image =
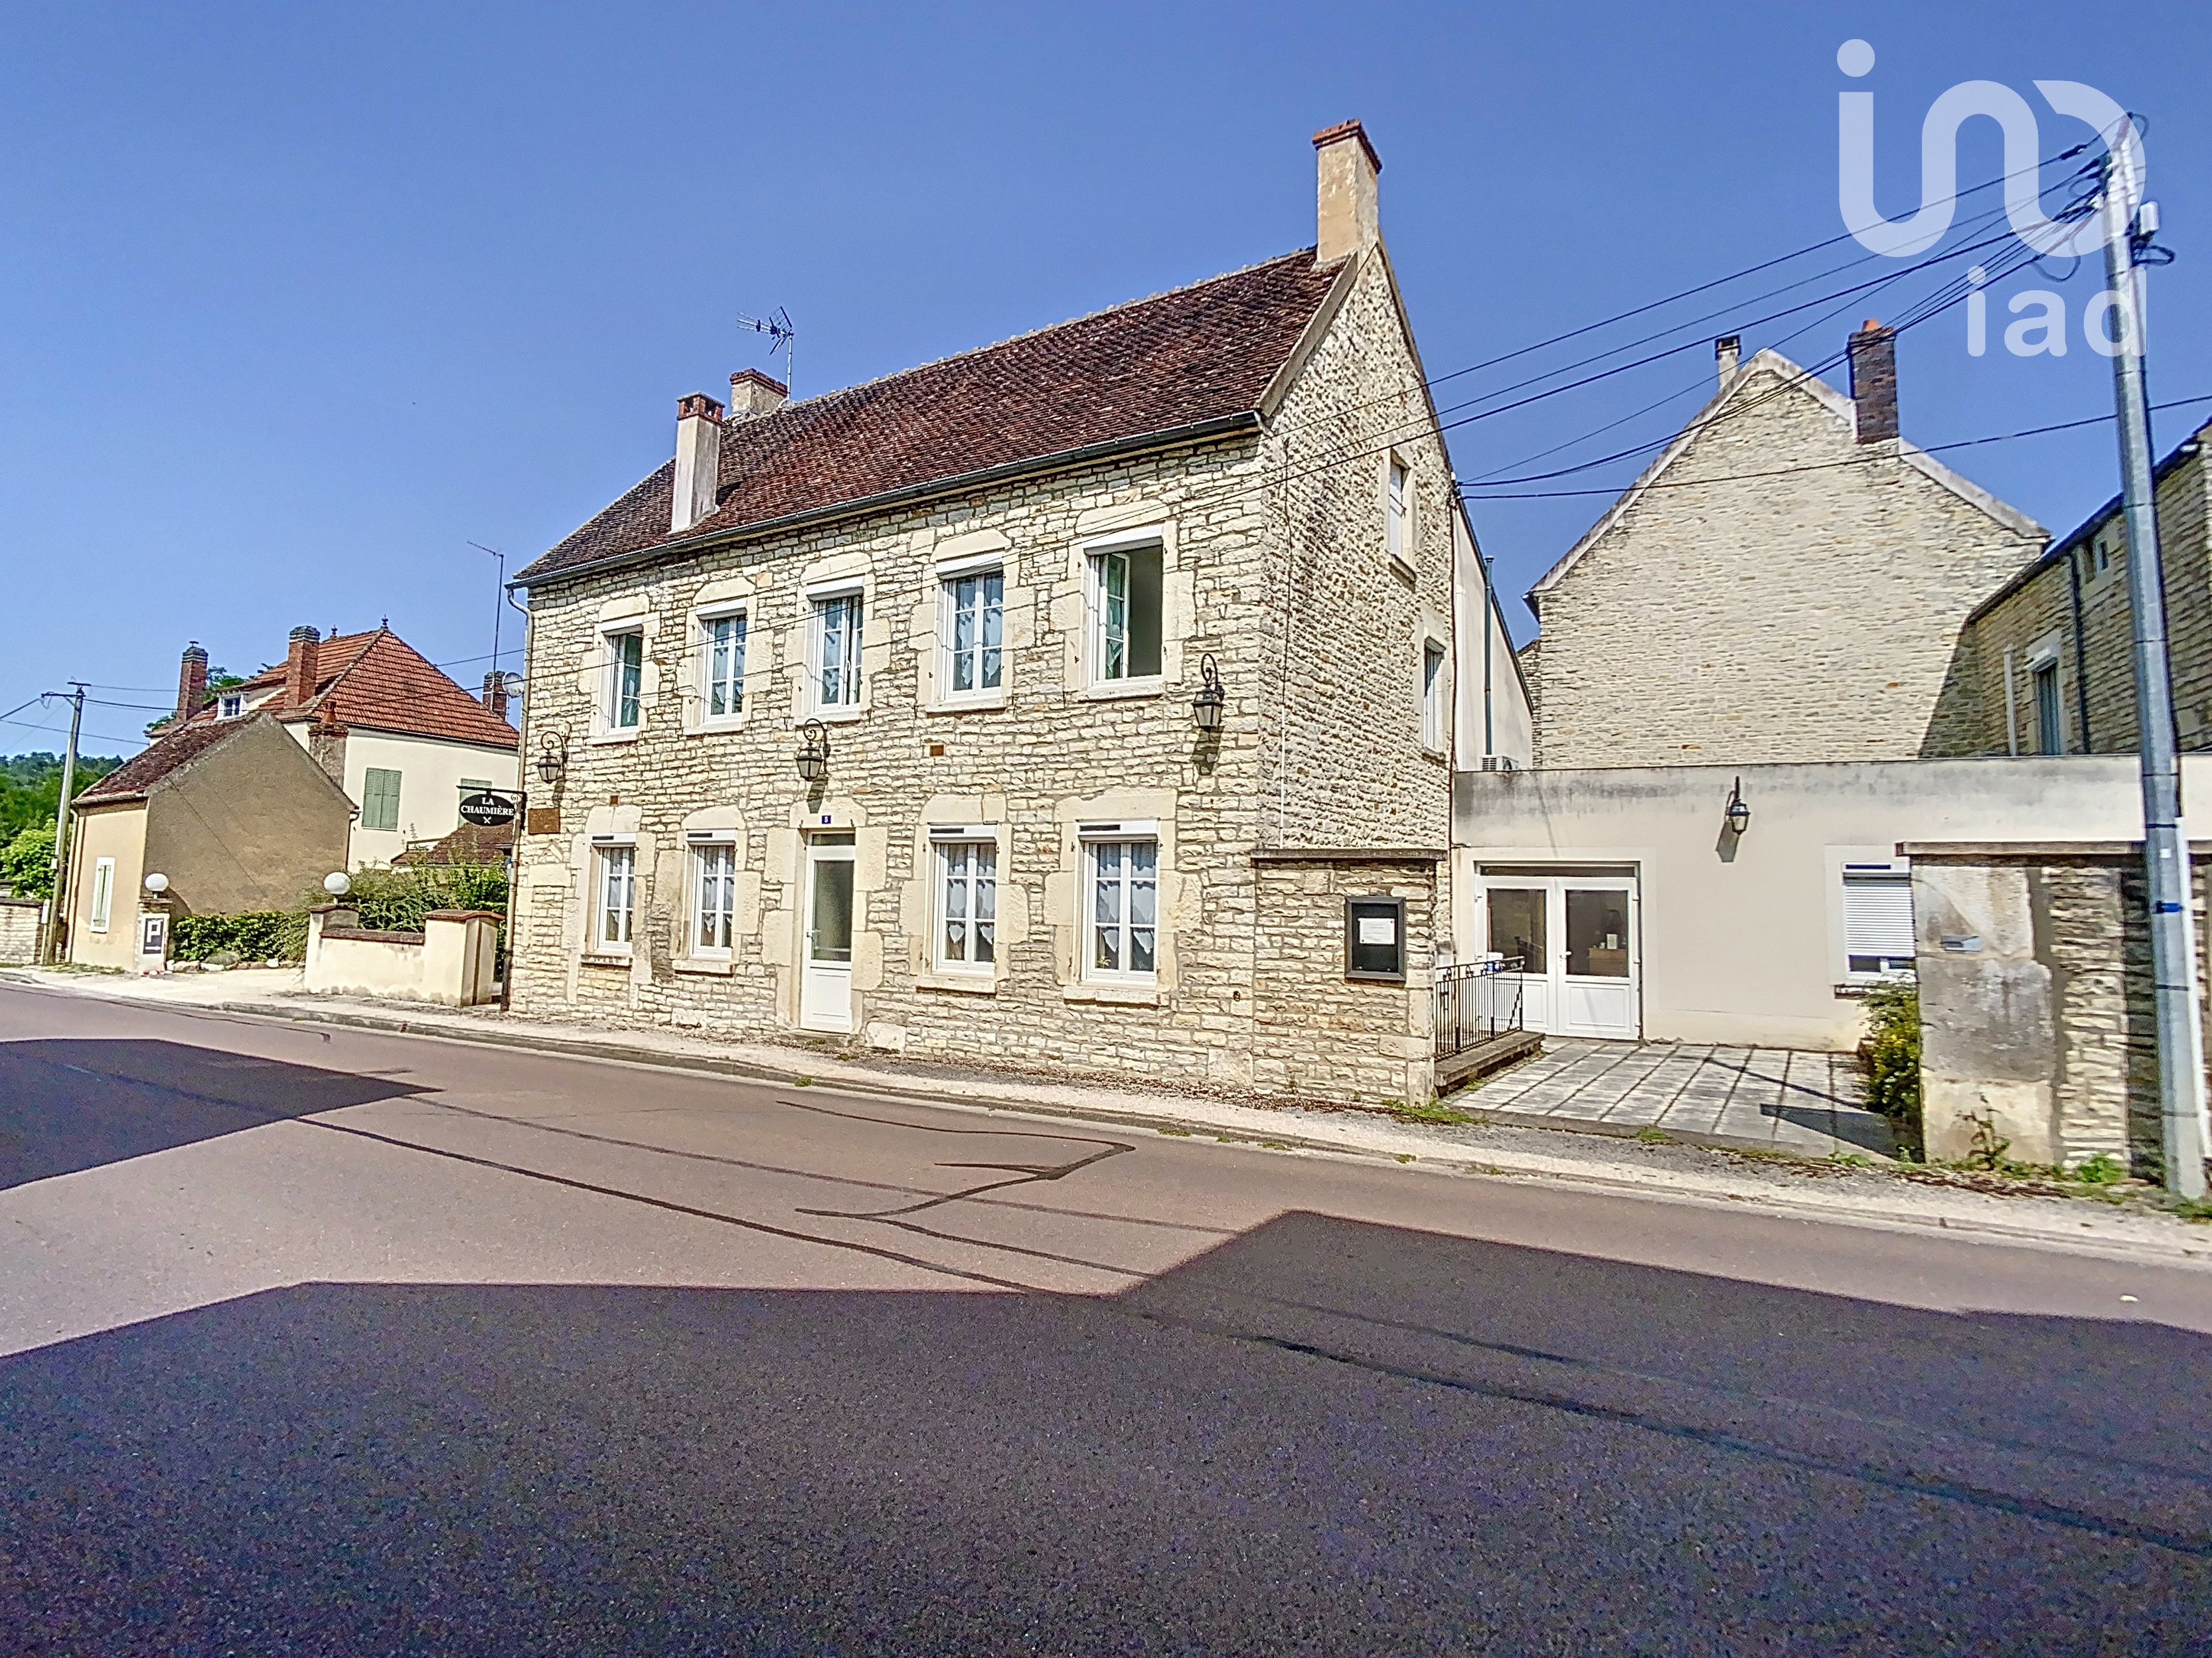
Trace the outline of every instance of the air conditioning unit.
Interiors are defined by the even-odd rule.
[[[1500,755],[1488,755],[1481,757],[1480,769],[1485,772],[1511,772],[1517,769],[1516,763],[1510,757]]]

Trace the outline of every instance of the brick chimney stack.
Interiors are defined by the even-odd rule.
[[[1882,327],[1876,319],[1868,319],[1863,329],[1850,335],[1849,342],[1851,393],[1856,404],[1856,441],[1864,445],[1894,439],[1900,434],[1894,349],[1895,330]]]
[[[788,387],[758,370],[749,368],[732,374],[730,379],[731,396],[727,411],[732,420],[749,419],[772,413],[782,406],[788,398]]]
[[[712,513],[715,508],[719,479],[720,441],[724,414],[724,405],[702,393],[694,393],[679,399],[671,531],[681,533]]]
[[[205,700],[209,668],[209,655],[205,649],[195,641],[188,644],[181,656],[175,722],[180,725],[199,710]]]
[[[496,718],[506,720],[508,703],[508,693],[504,672],[486,671],[483,677],[481,700],[484,707]]]
[[[1326,265],[1375,246],[1379,240],[1378,179],[1382,166],[1360,122],[1352,119],[1315,134],[1312,142],[1317,153],[1317,264]]]
[[[320,635],[317,629],[308,625],[293,629],[289,635],[283,706],[288,709],[297,709],[313,698],[319,684],[319,651]]]

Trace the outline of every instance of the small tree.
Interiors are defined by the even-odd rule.
[[[0,882],[15,895],[44,900],[53,896],[55,827],[50,823],[26,826],[0,847]]]
[[[1900,1139],[1917,1151],[1922,1135],[1921,1024],[1917,985],[1900,984],[1878,987],[1868,993],[1869,1027],[1859,1049],[1868,1078],[1867,1096],[1869,1108],[1890,1118],[1897,1125]]]

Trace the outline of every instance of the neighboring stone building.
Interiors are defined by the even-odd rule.
[[[505,683],[498,675],[486,675],[483,701],[477,700],[384,625],[374,630],[325,639],[311,626],[292,629],[285,660],[237,684],[210,689],[207,652],[195,642],[183,653],[179,672],[178,712],[169,731],[267,713],[337,780],[358,810],[342,867],[389,864],[410,847],[437,841],[459,828],[459,803],[468,793],[516,788],[518,733],[507,721]]]
[[[1431,1085],[1429,968],[1444,891],[1453,752],[1466,746],[1469,677],[1489,661],[1496,741],[1525,745],[1526,711],[1494,602],[1465,589],[1479,568],[1377,224],[1376,155],[1356,122],[1318,136],[1318,247],[801,404],[754,371],[732,377],[732,405],[684,398],[675,459],[518,576],[530,595],[528,747],[553,784],[533,784],[518,870],[512,997],[519,1010],[624,1024],[671,1023],[745,1036],[804,1030],[899,1052],[1357,1099],[1419,1096]],[[1455,611],[1487,610],[1491,650],[1455,668]]]
[[[1737,366],[1735,340],[1721,341],[1719,392],[1528,596],[1541,622],[1537,763],[1566,768],[1891,759],[1954,752],[1975,717],[1970,688],[1954,680],[1958,636],[1973,604],[2034,559],[2046,537],[2035,523],[1924,454],[1899,435],[1893,332],[1871,323],[1850,339],[1855,401],[1770,350]]]
[[[192,720],[76,795],[68,854],[64,939],[67,961],[128,969],[138,961],[137,926],[147,876],[166,877],[160,908],[169,914],[222,914],[298,907],[346,857],[352,806],[335,781],[266,710],[216,720]]]
[[[1954,677],[1970,689],[1973,717],[1947,729],[1948,752],[2006,755],[2136,751],[2139,748],[2126,530],[2117,496],[1976,608],[1961,638]],[[2210,424],[2185,440],[2157,466],[2155,495],[2177,729],[2182,749],[2212,751],[2212,484],[2203,457]]]

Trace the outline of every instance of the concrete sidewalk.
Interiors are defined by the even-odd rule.
[[[1880,1169],[1750,1155],[1680,1133],[1648,1141],[1621,1138],[1618,1122],[1597,1134],[1563,1133],[1515,1113],[1486,1115],[1489,1087],[1452,1097],[1472,1120],[1462,1123],[1412,1121],[1370,1112],[1091,1084],[1034,1081],[1000,1073],[892,1060],[866,1064],[806,1048],[715,1041],[673,1031],[594,1029],[503,1015],[495,1009],[461,1011],[302,995],[296,970],[257,969],[147,980],[15,969],[0,970],[0,984],[129,1001],[200,1017],[274,1018],[507,1047],[575,1058],[819,1086],[835,1092],[1209,1138],[1291,1153],[1344,1155],[1478,1176],[1529,1179],[1678,1201],[1751,1205],[1811,1222],[1954,1232],[1989,1241],[2212,1265],[2212,1229],[2137,1207],[2061,1197],[1978,1192],[1910,1181]]]

